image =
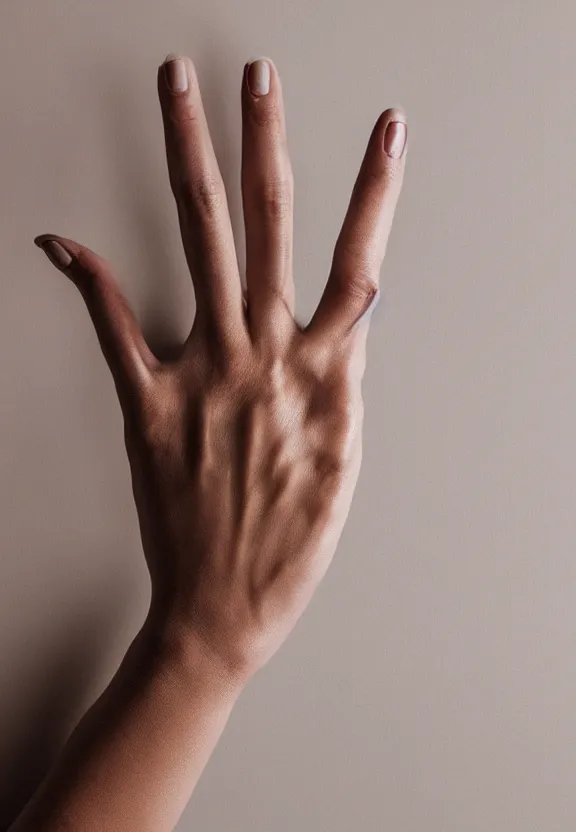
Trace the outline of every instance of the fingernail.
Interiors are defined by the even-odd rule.
[[[182,57],[171,53],[165,58],[164,65],[165,76],[167,85],[171,92],[179,93],[184,92],[188,89],[188,76],[186,64]]]
[[[59,269],[66,269],[72,262],[72,257],[68,251],[58,242],[54,240],[45,240],[37,243],[43,250],[51,262]]]
[[[270,65],[267,60],[259,59],[250,63],[247,76],[247,82],[251,93],[256,96],[263,96],[268,94],[270,87]]]
[[[404,151],[407,135],[406,123],[399,121],[392,121],[387,126],[384,139],[384,149],[388,156],[392,158],[397,159],[401,157]]]

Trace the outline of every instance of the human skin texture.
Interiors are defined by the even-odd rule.
[[[241,90],[243,127],[241,179],[246,241],[246,289],[242,287],[224,186],[210,138],[193,63],[188,57],[169,56],[158,69],[158,88],[165,135],[169,176],[196,298],[196,314],[190,334],[177,355],[163,361],[151,352],[107,262],[87,247],[57,234],[43,234],[35,240],[52,262],[81,292],[111,372],[123,415],[124,433],[143,545],[152,587],[149,613],[112,682],[80,722],[41,787],[12,829],[16,832],[163,832],[175,826],[244,686],[273,655],[291,631],[328,568],[347,516],[361,463],[362,383],[370,315],[378,296],[380,272],[404,173],[407,129],[403,110],[391,108],[380,114],[372,131],[333,255],[330,273],[315,313],[305,327],[295,321],[292,263],[293,177],[288,154],[280,76],[268,58],[245,64]]]

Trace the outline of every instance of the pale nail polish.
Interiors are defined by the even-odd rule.
[[[388,156],[395,159],[400,158],[403,154],[406,142],[407,132],[406,124],[399,121],[392,121],[387,126],[384,139],[384,149]]]
[[[64,269],[68,267],[72,262],[72,257],[66,249],[58,242],[54,240],[46,240],[39,244],[49,259],[57,268]]]
[[[188,88],[188,75],[185,61],[179,56],[175,54],[169,54],[164,61],[164,70],[167,85],[171,92],[178,93],[185,92]]]
[[[259,59],[249,64],[247,79],[248,85],[251,93],[256,96],[263,96],[268,94],[270,87],[270,65],[267,60]]]

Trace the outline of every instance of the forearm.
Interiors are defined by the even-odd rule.
[[[58,761],[36,798],[12,828],[13,832],[82,832],[165,831],[172,830],[189,798],[222,731],[243,684],[197,645],[167,638],[149,619],[133,643],[110,685],[77,726]]]

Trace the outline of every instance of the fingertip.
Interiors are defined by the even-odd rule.
[[[43,244],[49,240],[60,240],[59,235],[47,233],[42,234],[38,235],[34,238],[34,243],[39,247],[43,248]]]
[[[186,99],[193,88],[197,86],[197,79],[195,66],[191,58],[182,52],[172,52],[167,54],[164,60],[158,67],[158,79],[162,93],[167,97],[167,101],[178,101],[178,99]]]
[[[69,268],[73,261],[74,257],[73,253],[60,241],[49,235],[40,235],[34,239],[35,244],[44,251],[45,254],[55,267],[61,270],[65,270]]]
[[[386,123],[393,121],[400,121],[406,124],[407,120],[407,116],[405,108],[401,106],[393,106],[395,107],[390,107],[383,111],[381,115],[381,119]]]
[[[400,162],[405,155],[407,144],[407,135],[408,131],[406,111],[403,107],[391,107],[384,111],[379,118],[377,132],[381,138],[379,138],[382,148],[387,156],[392,160]]]
[[[282,97],[282,85],[280,75],[273,59],[268,56],[259,56],[250,59],[245,63],[243,73],[243,86],[248,94],[247,100],[258,107],[266,106],[267,99],[271,104]]]
[[[278,74],[278,71],[275,64],[273,59],[269,56],[265,55],[257,55],[248,59],[245,65],[245,69],[256,63],[260,61],[266,63],[269,67],[271,72]]]
[[[164,64],[168,63],[174,60],[182,59],[186,59],[187,56],[184,55],[183,52],[171,52],[166,55],[163,61],[163,65]]]

